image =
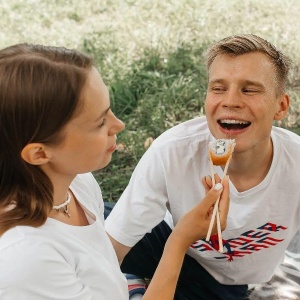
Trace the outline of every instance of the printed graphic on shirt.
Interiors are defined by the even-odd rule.
[[[217,259],[227,259],[233,262],[234,258],[241,257],[251,254],[254,252],[263,250],[272,246],[276,246],[276,245],[285,239],[279,239],[272,237],[272,233],[281,231],[287,229],[287,227],[279,226],[275,224],[271,223],[267,223],[254,230],[250,230],[245,232],[236,238],[232,238],[227,240],[222,239],[223,243],[224,251],[223,256],[218,255]],[[218,234],[212,235],[209,242],[207,242],[203,239],[198,241],[191,245],[192,248],[200,252],[211,251],[219,250]]]

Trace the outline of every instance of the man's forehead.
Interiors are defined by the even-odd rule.
[[[266,54],[259,52],[253,52],[239,55],[223,54],[218,55],[214,60],[211,65],[208,71],[208,76],[210,80],[215,73],[218,78],[223,74],[227,76],[231,73],[231,76],[239,75],[244,74],[249,76],[253,73],[253,78],[248,78],[248,80],[254,80],[262,75],[272,76],[272,74],[276,75],[276,68],[270,59]]]

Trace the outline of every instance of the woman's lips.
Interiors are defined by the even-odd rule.
[[[117,146],[116,143],[114,145],[110,147],[107,151],[110,152],[114,152],[115,151]]]

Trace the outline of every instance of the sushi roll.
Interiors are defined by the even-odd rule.
[[[235,140],[233,139],[218,139],[214,141],[209,143],[209,153],[212,163],[217,166],[222,166],[226,164],[229,159],[230,159],[235,146]]]

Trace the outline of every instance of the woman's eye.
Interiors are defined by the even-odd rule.
[[[104,126],[106,123],[106,118],[104,118],[102,122],[99,126],[100,128]]]

